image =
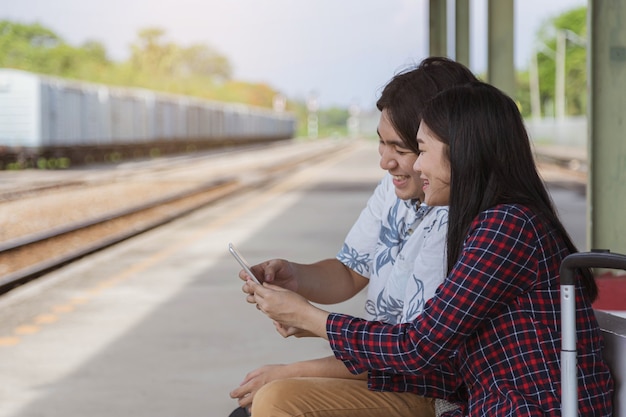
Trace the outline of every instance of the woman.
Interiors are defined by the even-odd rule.
[[[352,372],[370,371],[370,386],[376,390],[407,391],[454,402],[458,408],[442,413],[446,416],[560,416],[560,324],[559,267],[563,258],[576,250],[558,217],[546,189],[537,172],[522,118],[514,102],[495,87],[482,83],[473,83],[463,86],[453,87],[437,95],[424,110],[417,137],[420,154],[414,167],[424,181],[425,202],[429,205],[449,205],[449,228],[447,234],[447,277],[420,315],[410,323],[391,325],[326,312],[308,303],[298,295],[277,287],[247,283],[258,308],[274,320],[281,335],[291,334],[297,328],[328,339],[336,357]],[[579,276],[576,291],[577,319],[579,416],[611,416],[613,381],[601,354],[602,340],[591,304],[597,294],[597,286],[588,270]],[[270,415],[265,409],[254,416]],[[376,379],[383,371],[388,378]]]

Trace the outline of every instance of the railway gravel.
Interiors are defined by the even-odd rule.
[[[22,186],[11,188],[5,180],[0,200],[0,282],[2,291],[7,291],[67,263],[177,218],[226,196],[269,182],[275,175],[286,175],[295,168],[349,146],[351,142],[317,141],[313,142],[296,142],[286,145],[256,148],[237,152],[183,157],[119,166],[108,166],[85,175],[81,181],[74,180],[77,174],[67,171],[63,174],[55,172],[56,179],[42,186],[46,172],[28,172],[29,182],[21,176]]]
[[[118,165],[103,166],[98,169],[54,171],[0,171],[0,243],[72,223],[98,217],[108,213],[132,207],[176,193],[192,189],[202,184],[222,178],[236,178],[244,184],[259,180],[262,171],[276,164],[297,163],[309,157],[334,152],[349,144],[349,142],[333,140],[296,141],[235,151],[231,153],[213,153],[200,156],[176,157]]]

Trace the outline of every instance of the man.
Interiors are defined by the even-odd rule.
[[[445,239],[447,228],[447,207],[428,207],[423,204],[423,185],[418,173],[412,169],[418,155],[416,138],[422,109],[427,101],[441,91],[454,85],[476,81],[474,75],[464,66],[445,58],[434,57],[426,59],[418,66],[398,74],[386,85],[376,105],[381,112],[378,126],[380,167],[388,172],[379,184],[347,236],[343,246],[335,259],[326,259],[310,264],[299,264],[280,259],[273,259],[254,266],[251,270],[262,280],[297,292],[314,303],[332,304],[348,300],[368,285],[368,293],[365,305],[366,319],[397,323],[409,321],[421,312],[426,301],[433,296],[436,289],[443,280],[445,272]],[[312,377],[321,378],[319,397],[322,407],[345,411],[340,403],[342,395],[364,396],[382,416],[388,416],[391,408],[396,409],[399,402],[406,408],[407,415],[434,415],[433,400],[408,393],[374,392],[368,390],[366,374],[352,375],[334,355],[285,365],[266,365],[247,374],[240,386],[231,391],[230,396],[239,400],[240,407],[230,417],[245,416],[258,390],[268,383],[296,377]],[[333,396],[338,397],[336,402],[322,404]],[[247,275],[242,271],[239,276],[245,280]],[[314,398],[316,393],[307,392]],[[303,336],[294,332],[290,335]]]

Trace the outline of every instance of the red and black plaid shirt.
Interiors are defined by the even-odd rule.
[[[370,389],[375,390],[410,392],[431,397],[448,399],[462,406],[448,416],[560,416],[560,335],[559,267],[562,259],[569,253],[561,237],[529,209],[518,205],[501,205],[480,214],[472,224],[459,260],[420,316],[410,323],[391,325],[335,314],[330,315],[327,322],[327,333],[333,350],[352,372],[370,371]],[[600,355],[603,343],[590,301],[578,287],[576,293],[579,416],[611,416],[613,384],[608,367]]]

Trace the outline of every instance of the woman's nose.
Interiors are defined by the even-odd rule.
[[[421,171],[420,166],[420,159],[419,154],[416,160],[413,165],[413,170],[417,172],[419,172]]]

